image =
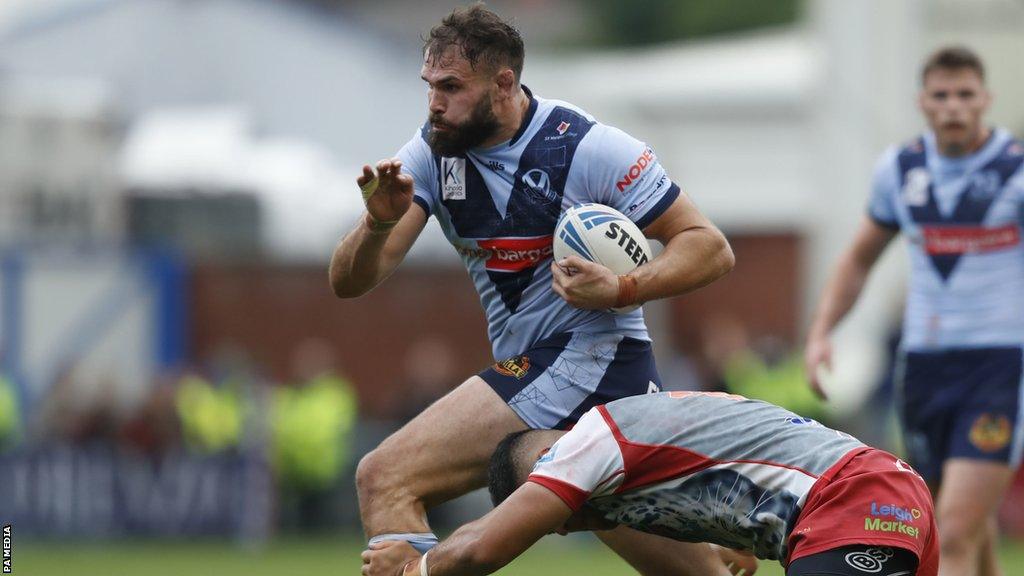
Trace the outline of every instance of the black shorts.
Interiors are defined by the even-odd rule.
[[[917,574],[918,560],[914,553],[906,549],[866,545],[853,545],[828,550],[800,558],[792,562],[786,572],[787,576],[910,576]]]

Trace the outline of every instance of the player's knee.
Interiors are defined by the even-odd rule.
[[[958,539],[953,536],[945,536],[940,534],[940,556],[944,558],[962,558],[975,553],[978,545],[977,541],[970,539]]]
[[[387,454],[379,449],[375,449],[361,458],[357,466],[355,477],[359,500],[364,501],[368,498],[378,496],[388,490],[388,485],[392,479],[388,472],[389,466]]]
[[[959,557],[975,553],[984,539],[985,533],[984,526],[977,526],[955,519],[940,523],[938,532],[940,549],[940,555],[944,557]]]

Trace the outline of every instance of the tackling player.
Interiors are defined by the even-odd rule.
[[[931,499],[925,482],[904,463],[888,453],[865,446],[852,437],[768,403],[722,393],[670,392],[623,399],[590,410],[571,431],[531,431],[512,434],[502,442],[490,461],[489,489],[497,508],[481,519],[465,526],[421,558],[409,560],[405,543],[382,543],[363,553],[365,576],[463,576],[488,574],[503,567],[547,533],[606,529],[621,525],[680,541],[709,541],[782,562],[789,576],[936,575],[938,559]]]
[[[913,463],[935,489],[943,574],[961,576],[999,574],[994,548],[995,512],[1020,460],[1024,442],[1024,423],[1021,419],[1022,344],[1024,340],[1024,247],[1021,243],[1021,225],[1024,214],[1024,147],[1003,129],[990,127],[982,121],[991,101],[981,60],[967,48],[954,47],[937,50],[924,64],[919,104],[931,130],[909,143],[889,149],[877,164],[868,214],[825,290],[809,332],[805,358],[813,389],[822,392],[815,370],[831,360],[830,332],[853,306],[872,266],[898,231],[907,238],[912,268],[897,375],[899,406],[906,447]]]
[[[470,378],[406,425],[360,461],[356,476],[363,526],[371,541],[404,540],[425,551],[437,542],[424,517],[426,508],[485,485],[487,460],[505,434],[526,428],[559,429],[569,427],[591,407],[622,397],[659,390],[660,384],[641,310],[616,316],[606,309],[684,293],[712,282],[730,270],[734,259],[725,238],[695,207],[668,176],[651,148],[621,131],[602,124],[572,104],[542,98],[520,83],[524,52],[519,32],[479,4],[451,14],[426,37],[422,77],[427,86],[428,120],[395,157],[364,168],[358,180],[368,208],[359,224],[338,244],[330,265],[330,282],[338,297],[356,297],[372,289],[395,269],[432,215],[461,257],[477,289],[486,312],[496,365]],[[598,202],[618,209],[638,224],[646,235],[665,244],[664,252],[628,275],[618,277],[605,267],[574,257],[555,265],[551,259],[553,230],[563,209],[582,202]],[[605,533],[603,540],[643,574],[709,574],[724,566],[706,545],[664,545],[647,535],[627,529]]]

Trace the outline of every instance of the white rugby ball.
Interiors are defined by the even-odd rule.
[[[652,258],[651,247],[640,229],[628,218],[619,211],[601,204],[588,203],[574,206],[564,212],[557,223],[553,243],[553,256],[556,262],[570,255],[574,254],[584,259],[603,265],[618,275],[626,274]],[[628,313],[638,308],[639,304],[610,310],[616,313]]]

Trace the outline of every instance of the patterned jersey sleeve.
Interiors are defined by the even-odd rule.
[[[610,206],[625,214],[642,229],[655,220],[673,203],[680,193],[679,187],[671,181],[651,147],[616,128],[597,124],[581,143],[580,149],[583,153],[579,174],[588,197],[585,201],[594,202]]]
[[[412,175],[414,184],[414,202],[420,205],[429,217],[433,212],[437,201],[436,196],[437,186],[433,184],[437,181],[436,168],[429,145],[424,141],[418,130],[411,140],[404,145],[397,154],[403,165],[403,172]]]
[[[600,412],[592,409],[583,416],[572,430],[556,442],[548,452],[538,460],[528,480],[546,487],[557,495],[573,510],[578,510],[588,499],[611,493],[621,482],[624,471],[622,455],[618,444]]]
[[[898,171],[896,165],[897,148],[893,147],[885,152],[876,163],[872,180],[872,189],[868,207],[868,215],[875,223],[890,229],[898,230],[900,226],[896,208],[896,202],[900,187]]]
[[[1018,224],[1024,228],[1024,165],[1022,165],[1008,182],[1008,186],[1014,195],[1017,205]]]

